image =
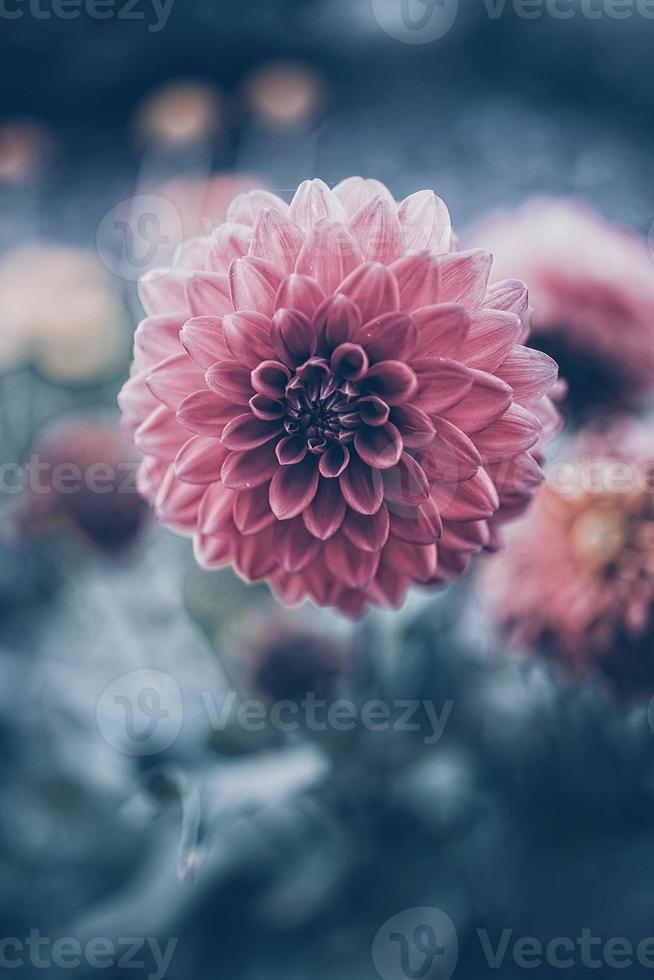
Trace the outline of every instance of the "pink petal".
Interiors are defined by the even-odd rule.
[[[504,360],[496,372],[496,376],[506,382],[513,390],[515,400],[526,404],[543,396],[553,387],[558,377],[558,365],[548,355],[524,346],[516,345]]]
[[[153,395],[164,404],[173,409],[177,409],[178,405],[191,393],[199,388],[203,382],[203,372],[185,351],[171,356],[151,370],[146,379],[147,386]]]
[[[176,313],[185,318],[190,315],[186,291],[186,285],[190,277],[189,272],[184,270],[173,270],[155,269],[146,273],[140,280],[138,284],[138,295],[145,310],[148,315],[157,315],[161,314],[172,315]]]
[[[253,311],[245,311],[225,316],[222,321],[223,335],[231,357],[251,368],[255,367],[269,355],[271,348],[271,337],[272,325],[269,318]]]
[[[378,552],[385,546],[389,533],[390,521],[387,509],[383,504],[375,515],[363,515],[349,508],[343,523],[343,532],[354,546],[365,552]]]
[[[387,403],[377,396],[365,396],[357,400],[357,407],[360,415],[361,421],[368,425],[375,426],[379,426],[383,425],[388,421],[390,414],[390,409]]]
[[[458,358],[468,334],[470,318],[466,308],[460,304],[444,303],[437,305],[424,307],[415,311],[413,316],[417,331],[417,340],[413,354],[414,358],[436,357],[437,356]]]
[[[393,408],[391,419],[401,434],[403,443],[408,448],[419,448],[429,445],[433,440],[435,433],[434,425],[428,415],[420,409],[411,405],[404,405]]]
[[[233,532],[233,509],[237,494],[220,483],[215,483],[208,487],[199,507],[197,522],[199,529],[205,534],[210,536]]]
[[[482,430],[502,415],[510,405],[512,398],[511,388],[504,382],[497,378],[484,372],[470,369],[474,379],[472,387],[464,399],[446,412],[446,418],[466,433],[476,432]]]
[[[398,214],[404,237],[404,245],[407,250],[415,251],[425,249],[436,252],[446,252],[450,249],[452,231],[449,212],[444,202],[428,189],[410,195],[400,205]]]
[[[342,493],[350,507],[362,514],[375,514],[382,505],[384,494],[384,487],[380,471],[369,467],[357,455],[353,454],[347,467],[340,475],[339,480]]]
[[[290,205],[290,217],[306,232],[322,219],[329,219],[336,222],[347,223],[347,216],[343,207],[336,196],[321,179],[305,180],[298,188]]]
[[[390,359],[404,361],[413,353],[417,338],[417,330],[414,320],[410,315],[398,312],[384,314],[365,324],[356,334],[356,341],[364,346],[369,358],[373,361],[384,361]]]
[[[333,192],[345,208],[348,217],[354,216],[361,207],[376,197],[381,197],[391,205],[396,205],[393,196],[383,183],[374,179],[364,179],[360,177],[350,177],[335,186]]]
[[[224,274],[206,272],[194,274],[188,281],[187,286],[188,308],[192,317],[203,316],[222,316],[232,311],[232,304],[230,296],[228,277]]]
[[[252,256],[247,256],[233,262],[230,268],[229,277],[230,292],[234,310],[253,310],[271,317],[275,308],[275,299],[283,279],[282,274],[274,265],[264,259]]]
[[[368,263],[360,266],[350,274],[338,288],[338,292],[345,295],[357,304],[364,322],[371,320],[383,313],[390,312],[399,309],[399,291],[394,275],[384,266],[377,263]]]
[[[174,412],[165,405],[160,405],[146,417],[136,430],[134,434],[134,441],[138,449],[145,455],[167,458],[173,457],[187,438],[187,434],[177,423]]]
[[[343,521],[346,511],[346,504],[337,481],[321,477],[318,486],[315,497],[309,506],[303,513],[302,517],[307,530],[317,539],[326,540],[336,533]]]
[[[375,601],[386,608],[398,608],[403,604],[409,587],[411,583],[411,576],[407,574],[401,574],[391,566],[383,552],[379,568],[373,581],[368,587],[368,592]]]
[[[436,504],[442,517],[446,521],[459,521],[464,522],[482,520],[489,518],[499,509],[499,500],[495,486],[485,469],[480,468],[474,476],[464,482],[436,484],[432,487],[432,498]]]
[[[475,435],[474,442],[484,461],[490,463],[496,463],[513,456],[532,447],[539,440],[541,433],[541,425],[538,419],[525,409],[518,405],[512,404],[500,419]]]
[[[180,269],[196,271],[205,271],[210,269],[208,258],[209,242],[205,236],[197,236],[181,243],[175,250],[173,258],[172,265],[175,269]]]
[[[420,504],[429,498],[429,484],[424,471],[418,462],[407,453],[403,453],[397,465],[390,469],[382,471],[383,483],[383,491],[385,500],[394,504],[411,506]]]
[[[387,469],[397,464],[403,451],[403,440],[396,426],[389,422],[382,426],[361,426],[355,435],[355,447],[362,460],[370,466],[377,469]]]
[[[361,325],[361,315],[357,306],[343,294],[336,294],[321,304],[314,317],[314,328],[320,344],[323,340],[327,346],[332,349],[341,344],[353,339],[359,332]]]
[[[211,570],[220,568],[232,562],[235,540],[232,535],[224,535],[213,537],[206,537],[199,534],[194,540],[194,553],[196,560],[201,567]]]
[[[224,360],[216,363],[209,368],[205,375],[206,384],[215,394],[240,404],[247,404],[253,393],[250,377],[251,373],[247,366],[234,360]]]
[[[224,274],[228,272],[231,262],[248,254],[252,233],[252,228],[246,225],[226,222],[218,226],[209,236],[207,256],[208,267],[213,271]]]
[[[544,475],[540,466],[530,453],[524,452],[512,458],[487,466],[488,471],[498,490],[501,500],[511,497],[527,495],[532,496],[536,489],[542,484]]]
[[[266,577],[276,570],[278,566],[278,560],[274,545],[274,526],[270,526],[257,534],[247,535],[240,535],[236,538],[235,547],[234,564],[240,574],[249,582],[258,581]]]
[[[295,310],[287,309],[280,309],[275,313],[272,323],[272,345],[275,352],[281,361],[292,366],[300,365],[310,358],[315,352],[317,343],[316,333],[310,320],[303,314]]]
[[[268,496],[269,490],[269,484],[265,483],[253,489],[241,490],[234,495],[233,518],[236,528],[244,535],[257,533],[275,522],[275,517],[270,509]]]
[[[384,551],[384,563],[390,565],[398,574],[410,577],[413,581],[428,583],[437,570],[438,553],[436,544],[420,545],[403,541],[391,535]]]
[[[287,521],[277,521],[275,529],[275,547],[282,567],[289,573],[299,572],[306,568],[318,555],[320,548],[320,541],[309,533],[305,526],[301,516]]]
[[[304,236],[300,228],[289,218],[274,209],[265,209],[260,211],[257,217],[250,249],[250,254],[257,257],[266,259],[285,274],[292,272],[304,240]]]
[[[269,443],[254,451],[237,453],[231,453],[224,462],[221,473],[221,478],[224,485],[232,489],[252,489],[268,481],[278,469],[278,464],[273,445]]]
[[[476,248],[475,250],[452,253],[440,257],[441,281],[440,300],[463,303],[470,307],[479,307],[486,295],[488,280],[492,264],[492,255]]]
[[[317,282],[310,277],[293,273],[282,282],[275,301],[275,309],[293,309],[312,319],[325,299],[325,294]]]
[[[195,528],[197,517],[198,507],[205,492],[205,486],[191,485],[180,480],[176,475],[172,464],[168,469],[155,499],[155,511],[158,519],[164,523],[173,527],[185,530],[191,530]]]
[[[377,570],[380,556],[379,552],[364,551],[353,544],[344,534],[340,532],[327,541],[325,547],[325,560],[329,569],[336,578],[352,588],[364,588],[374,576]]]
[[[462,401],[466,401],[473,386],[474,376],[473,371],[457,361],[443,357],[417,359],[412,362],[418,382],[418,392],[413,403],[430,414],[440,414]]]
[[[522,320],[528,311],[529,302],[528,287],[524,282],[509,279],[498,282],[489,287],[484,302],[485,306],[514,313]]]
[[[277,459],[282,466],[293,465],[300,462],[304,459],[308,452],[306,437],[300,434],[286,436],[277,443],[276,450]]]
[[[514,314],[501,311],[483,309],[471,314],[469,332],[461,352],[460,357],[468,366],[493,373],[511,351],[521,331],[520,319]]]
[[[442,418],[434,418],[436,433],[431,443],[416,453],[416,457],[424,471],[430,483],[441,481],[458,481],[467,480],[475,474],[481,465],[481,458],[475,444],[456,426]]]
[[[323,477],[333,479],[339,477],[344,473],[348,466],[350,461],[350,453],[347,446],[335,443],[320,457],[319,466],[320,473]]]
[[[313,278],[327,294],[333,292],[346,276],[361,264],[363,256],[356,241],[343,225],[330,221],[320,221],[309,232],[297,260],[295,271]]]
[[[227,209],[226,221],[253,226],[261,209],[273,209],[287,215],[289,209],[288,205],[278,196],[263,190],[255,190],[237,195]]]
[[[294,465],[279,467],[274,474],[271,482],[269,498],[272,511],[279,520],[286,520],[301,514],[309,505],[313,499],[317,489],[319,476],[317,462],[314,456],[308,456],[301,462]]]
[[[369,371],[363,385],[365,391],[378,396],[391,406],[403,403],[414,395],[418,387],[418,380],[414,371],[402,362],[393,360],[377,362]]]
[[[391,269],[399,286],[401,309],[411,312],[425,306],[431,306],[439,302],[441,272],[438,259],[433,255],[427,252],[417,254],[405,255],[392,265]]]
[[[342,378],[352,382],[360,380],[368,370],[368,358],[366,352],[360,345],[351,343],[342,343],[332,353],[330,364],[333,371]]]
[[[234,451],[240,451],[258,448],[277,436],[282,430],[282,425],[279,420],[271,421],[264,421],[255,417],[250,411],[230,420],[224,428],[221,438],[221,444],[228,449]]]
[[[221,398],[205,388],[190,394],[179,406],[176,416],[178,422],[187,429],[198,434],[219,438],[227,422],[235,415],[241,413],[244,407],[234,405],[231,401]]]
[[[174,462],[176,475],[185,482],[195,484],[206,484],[215,482],[220,480],[221,467],[227,455],[227,451],[222,449],[215,439],[208,437],[196,435],[186,442],[178,452]]]
[[[350,226],[353,234],[361,246],[362,258],[359,260],[376,261],[388,265],[403,253],[402,230],[397,216],[395,204],[381,196],[377,196],[363,205],[351,219]]]
[[[214,362],[231,357],[223,336],[222,321],[219,317],[196,317],[186,321],[179,335],[181,342],[191,358],[206,371]]]
[[[168,315],[149,316],[138,325],[134,335],[135,356],[143,366],[153,365],[179,352],[179,344],[180,330],[184,322],[182,318]]]
[[[285,406],[281,400],[275,399],[260,393],[258,393],[250,399],[249,404],[252,413],[259,419],[266,421],[271,421],[283,418],[285,411]]]
[[[279,398],[283,397],[287,385],[291,377],[291,373],[285,365],[279,362],[271,360],[265,360],[251,374],[251,384],[256,391],[272,398]]]
[[[409,543],[421,545],[429,545],[435,543],[442,534],[443,526],[437,507],[433,500],[430,498],[418,507],[404,509],[401,513],[392,511],[390,521],[392,533],[394,537]]]

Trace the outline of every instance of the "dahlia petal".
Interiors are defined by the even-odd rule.
[[[174,466],[170,465],[167,470],[155,498],[154,505],[157,518],[163,523],[186,531],[194,529],[196,524],[198,507],[205,491],[205,486],[191,485],[180,480],[175,473]]]
[[[558,375],[558,365],[547,355],[542,352],[516,344],[496,371],[496,376],[506,382],[513,390],[515,400],[527,404],[531,401],[540,398],[548,392],[556,382]]]
[[[391,205],[395,206],[394,198],[386,186],[378,180],[372,179],[364,179],[360,177],[352,177],[344,180],[334,187],[333,192],[345,208],[346,213],[350,217],[354,216],[361,207],[376,197],[381,197]]]
[[[303,512],[302,517],[307,530],[316,538],[320,540],[327,540],[339,529],[345,516],[347,506],[336,480],[321,477],[318,486],[315,496],[308,508]]]
[[[225,316],[222,321],[223,335],[231,356],[251,368],[255,367],[270,353],[272,324],[269,318],[261,314],[251,311],[244,311]]]
[[[276,517],[280,520],[288,520],[302,513],[309,505],[313,499],[317,490],[319,475],[317,463],[314,456],[308,455],[304,460],[294,465],[279,467],[274,474],[271,483],[269,495],[271,508]]]
[[[411,575],[401,574],[391,566],[383,552],[378,570],[373,581],[369,584],[368,591],[373,600],[386,608],[399,608],[404,602],[412,580]]]
[[[429,484],[424,471],[419,463],[407,453],[403,453],[397,465],[392,468],[382,471],[384,500],[393,504],[414,506],[420,504],[429,498]]]
[[[262,208],[273,209],[284,215],[288,213],[289,205],[276,195],[264,190],[254,190],[236,196],[227,209],[226,220],[230,222],[253,226]]]
[[[274,398],[283,398],[287,384],[291,377],[291,373],[285,365],[278,361],[266,360],[251,372],[251,386],[259,393]]]
[[[252,413],[259,419],[266,421],[271,421],[282,418],[285,413],[285,406],[281,400],[275,399],[260,393],[258,393],[250,399],[249,404]]]
[[[281,466],[286,466],[293,465],[302,461],[308,453],[306,437],[300,434],[286,436],[277,443],[276,450],[277,458]]]
[[[348,467],[350,460],[350,453],[347,446],[338,443],[334,443],[320,458],[319,467],[320,472],[323,477],[334,479],[341,476]]]
[[[195,317],[185,322],[179,334],[179,339],[191,358],[206,371],[214,362],[231,357],[223,336],[222,321],[219,317],[205,316],[207,317]]]
[[[117,401],[123,415],[123,422],[131,437],[139,426],[146,415],[159,407],[158,400],[152,395],[145,382],[149,369],[145,369],[134,374],[126,381],[118,395]]]
[[[431,443],[416,453],[416,457],[424,471],[430,483],[444,481],[450,482],[466,480],[475,475],[482,463],[478,450],[472,440],[453,424],[442,418],[435,417],[433,420],[436,427],[436,433]]]
[[[508,279],[493,284],[488,289],[484,303],[485,306],[514,313],[522,320],[527,316],[529,305],[528,287],[523,281]]]
[[[312,319],[325,299],[325,295],[319,284],[310,277],[293,273],[282,282],[275,301],[275,309],[293,309]]]
[[[219,273],[226,274],[230,268],[231,262],[248,254],[253,230],[247,225],[232,223],[223,223],[213,230],[208,240],[208,246],[206,259],[209,269]]]
[[[492,264],[492,256],[488,253],[478,249],[453,253],[440,257],[441,282],[440,293],[440,301],[445,302],[456,302],[463,303],[470,307],[478,307],[486,295],[488,280]]]
[[[399,309],[399,292],[397,282],[391,272],[384,266],[378,263],[367,263],[360,266],[351,273],[338,288],[338,292],[345,295],[357,304],[364,322],[371,320],[385,312],[391,312]]]
[[[347,224],[347,216],[343,207],[338,198],[321,179],[306,180],[298,187],[290,206],[290,216],[306,233],[319,221],[326,219]]]
[[[255,449],[261,446],[277,436],[282,430],[282,423],[278,420],[264,421],[255,417],[250,411],[232,419],[226,424],[221,437],[221,444],[229,450],[236,451]]]
[[[512,458],[496,463],[490,463],[486,467],[497,488],[501,500],[511,497],[527,495],[531,497],[543,481],[544,477],[543,471],[538,463],[530,453],[524,452]]]
[[[313,278],[327,294],[334,291],[339,284],[363,261],[363,255],[356,240],[343,225],[332,221],[320,221],[308,232],[306,240],[298,256],[295,271]]]
[[[209,243],[206,236],[200,235],[183,242],[177,246],[173,255],[172,266],[177,269],[190,270],[196,271],[209,269],[208,259]]]
[[[437,583],[446,583],[463,575],[469,566],[470,562],[469,553],[456,549],[445,549],[441,543],[439,550],[439,558],[438,567],[432,582]]]
[[[233,520],[237,530],[246,535],[258,533],[276,521],[275,517],[270,509],[268,496],[269,490],[269,484],[265,483],[253,489],[241,490],[235,493],[233,508]]]
[[[391,414],[391,421],[399,429],[404,446],[411,448],[419,448],[429,445],[433,440],[435,433],[434,424],[428,415],[420,409],[411,405],[402,405],[394,408]]]
[[[391,535],[384,551],[384,563],[392,566],[399,575],[407,576],[413,581],[427,583],[435,573],[437,568],[438,553],[436,544],[422,545],[407,542]]]
[[[419,308],[436,304],[439,300],[441,272],[438,259],[429,252],[422,252],[418,254],[405,255],[394,263],[391,268],[398,284],[400,299],[400,308],[406,311],[411,312]]]
[[[468,366],[493,373],[507,356],[516,342],[521,330],[520,319],[513,313],[483,309],[471,314],[469,332],[460,354],[461,358]]]
[[[418,380],[414,371],[401,361],[389,360],[376,363],[369,371],[365,378],[363,385],[366,392],[377,395],[391,406],[400,404],[408,400],[418,390]]]
[[[205,374],[206,385],[216,394],[239,404],[247,404],[253,393],[250,377],[251,373],[247,366],[234,360],[222,360],[212,365]]]
[[[165,405],[160,405],[150,413],[138,427],[134,434],[134,441],[139,451],[146,455],[164,458],[173,458],[182,444],[186,441],[187,433],[177,423],[173,411]]]
[[[470,318],[466,309],[462,304],[444,303],[436,305],[427,306],[415,311],[413,317],[417,330],[417,339],[413,354],[414,358],[436,357],[437,356],[458,358],[468,334]]]
[[[405,249],[413,251],[428,249],[435,252],[446,252],[450,249],[452,230],[449,212],[444,202],[431,190],[423,190],[409,196],[399,206],[398,215],[403,232]]]
[[[190,276],[189,272],[185,270],[167,269],[152,269],[140,278],[138,285],[138,295],[147,315],[172,314],[177,313],[186,317],[190,314],[186,291],[186,286]]]
[[[360,618],[364,613],[366,604],[368,600],[368,596],[361,589],[344,589],[335,594],[332,599],[335,608],[344,615],[354,619]]]
[[[215,483],[207,488],[199,507],[197,518],[197,525],[202,533],[209,536],[232,533],[234,525],[233,517],[234,505],[237,498],[237,494],[220,483]]]
[[[275,300],[283,278],[281,272],[271,263],[264,259],[249,255],[243,258],[235,260],[230,267],[229,278],[230,294],[234,310],[253,310],[271,317],[275,308]]]
[[[469,369],[474,377],[474,382],[465,399],[446,411],[442,409],[448,420],[467,433],[474,433],[482,430],[500,417],[510,405],[512,398],[511,388],[504,382],[490,374],[474,369]]]
[[[458,521],[462,522],[483,520],[492,516],[499,507],[499,500],[495,486],[485,469],[481,467],[474,476],[463,482],[435,484],[432,488],[431,495],[444,521]]]
[[[221,478],[224,485],[234,490],[252,489],[268,481],[279,468],[273,445],[269,443],[254,451],[250,452],[233,452],[228,456],[223,464],[221,472]]]
[[[355,453],[351,455],[348,467],[340,475],[339,479],[341,490],[349,506],[359,513],[366,514],[375,514],[381,506],[384,498],[384,487],[380,470],[372,469],[361,460]]]
[[[396,426],[389,422],[382,426],[361,426],[355,435],[355,447],[362,460],[370,466],[377,469],[387,469],[397,464],[403,451],[403,441],[400,433]]]
[[[309,533],[305,526],[301,516],[287,521],[277,521],[274,533],[275,545],[280,562],[285,571],[292,573],[303,571],[317,556],[320,549],[320,541]]]
[[[223,535],[212,537],[207,537],[203,535],[197,535],[194,540],[194,556],[200,566],[209,570],[220,568],[232,562],[235,539],[232,535]]]
[[[319,339],[319,346],[325,343],[331,349],[356,337],[361,327],[361,314],[356,304],[340,293],[328,298],[319,308],[316,312],[313,322],[316,335]]]
[[[203,382],[203,372],[184,350],[167,358],[150,371],[146,379],[146,384],[153,395],[162,403],[173,409],[177,409],[178,405],[191,393],[199,388]]]
[[[541,425],[537,418],[521,406],[514,403],[507,410],[502,417],[474,436],[474,442],[485,463],[496,463],[511,457],[532,447],[539,440],[541,433]]]
[[[274,525],[256,534],[248,535],[237,535],[235,543],[234,563],[237,570],[246,581],[253,582],[263,579],[278,568],[278,560],[274,545]]]
[[[316,349],[317,339],[314,328],[309,318],[300,312],[290,309],[278,309],[274,316],[272,323],[272,345],[275,352],[281,361],[291,366],[296,366],[302,364],[314,354]]]
[[[540,420],[542,428],[542,436],[543,440],[547,440],[557,434],[561,429],[564,422],[563,417],[549,397],[544,397],[536,401],[529,403],[529,409]]]
[[[438,414],[444,412],[462,401],[467,402],[474,380],[473,371],[457,361],[443,357],[417,359],[412,362],[418,385],[418,391],[413,403],[430,414]]]
[[[377,196],[363,205],[350,220],[350,228],[361,248],[362,260],[379,262],[389,264],[399,257],[403,250],[401,225],[398,219],[395,205],[381,196]]]
[[[304,240],[304,236],[300,228],[288,217],[277,210],[268,208],[261,211],[257,217],[250,247],[250,254],[257,257],[266,259],[283,272],[287,274],[292,272]]]
[[[188,396],[180,405],[176,414],[177,421],[185,428],[200,435],[211,436],[219,439],[226,423],[235,415],[241,413],[244,407],[235,405],[232,401],[220,397],[204,387]]]
[[[393,360],[404,361],[413,353],[417,338],[417,329],[413,318],[408,314],[397,312],[392,312],[380,316],[367,323],[356,332],[356,341],[364,346],[369,358],[373,361]]]
[[[274,596],[280,601],[286,605],[292,606],[298,604],[305,596],[306,592],[304,582],[304,576],[296,574],[289,574],[283,571],[277,571],[271,580],[270,586]]]
[[[186,286],[188,302],[189,316],[194,317],[207,315],[212,316],[222,316],[232,311],[232,304],[230,296],[228,277],[224,274],[205,272],[193,274],[189,279]]]
[[[342,378],[351,382],[358,381],[366,375],[369,364],[366,352],[359,344],[349,343],[342,343],[332,353],[330,364],[333,371]]]
[[[227,451],[220,446],[216,439],[204,436],[195,435],[181,447],[174,460],[174,466],[176,475],[185,482],[195,484],[206,484],[219,481],[222,464],[227,455]]]
[[[421,505],[411,508],[404,509],[400,512],[392,512],[390,518],[390,527],[394,537],[406,542],[419,545],[429,545],[434,543],[442,536],[443,526],[438,509],[433,500],[430,498]]]
[[[388,539],[390,524],[389,514],[387,509],[383,504],[375,515],[364,515],[348,508],[342,527],[343,532],[354,546],[366,552],[377,552],[382,550]]]
[[[135,356],[143,366],[153,365],[179,352],[179,334],[184,322],[182,318],[168,315],[149,316],[138,325],[134,335]]]
[[[390,412],[390,408],[387,403],[377,396],[366,396],[361,398],[357,402],[357,406],[361,420],[367,425],[374,426],[380,426],[385,424],[389,420]]]
[[[490,538],[490,532],[488,522],[484,521],[460,523],[449,521],[445,524],[441,547],[441,557],[444,549],[450,550],[454,549],[461,550],[471,553],[480,551],[488,545]]]
[[[325,561],[329,569],[337,579],[352,588],[363,588],[369,583],[376,573],[379,564],[380,552],[364,551],[353,544],[344,534],[339,532],[328,540],[324,547]]]

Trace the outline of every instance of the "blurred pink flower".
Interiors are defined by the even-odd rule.
[[[620,419],[604,431],[584,431],[572,444],[563,463],[554,468],[525,520],[511,529],[504,552],[483,570],[482,587],[493,613],[516,645],[535,645],[565,665],[572,674],[583,674],[596,664],[621,685],[639,683],[646,672],[650,685],[654,680],[654,662],[651,655],[651,631],[654,620],[654,454],[650,430],[639,421]],[[644,658],[638,654],[638,642],[650,635]]]
[[[176,269],[151,273],[141,281],[141,296],[148,315],[136,332],[133,373],[119,397],[126,424],[145,458],[139,485],[163,522],[194,536],[197,559],[211,569],[231,562],[248,581],[267,579],[280,599],[291,604],[306,596],[351,615],[360,615],[367,603],[400,606],[411,583],[438,584],[463,573],[470,555],[490,544],[492,524],[523,509],[542,478],[532,451],[543,434],[556,426],[557,414],[546,396],[556,379],[556,366],[547,356],[522,346],[528,330],[525,285],[509,280],[487,291],[491,259],[485,251],[452,252],[450,219],[445,204],[430,191],[417,192],[398,205],[380,182],[351,178],[331,190],[320,180],[302,183],[290,206],[266,191],[241,195],[230,207],[226,221],[205,240],[189,242]]]
[[[646,239],[634,231],[608,221],[580,202],[562,199],[535,198],[514,211],[499,212],[478,225],[469,238],[472,244],[493,252],[493,277],[517,276],[528,284],[533,312],[534,345],[549,351],[560,361],[562,373],[570,382],[572,399],[591,396],[605,400],[612,396],[628,403],[654,382],[654,264]],[[581,392],[575,389],[588,389],[591,371],[594,390]]]

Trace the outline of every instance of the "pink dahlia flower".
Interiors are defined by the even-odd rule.
[[[398,205],[380,182],[351,178],[332,190],[319,180],[302,183],[289,206],[271,193],[255,192],[235,198],[225,222],[206,239],[188,243],[175,270],[147,274],[140,287],[148,317],[136,330],[134,371],[119,397],[126,423],[145,459],[139,484],[162,521],[194,536],[197,559],[211,569],[231,562],[247,580],[267,579],[280,599],[291,604],[305,596],[355,616],[370,602],[398,607],[412,583],[438,584],[461,575],[471,554],[490,544],[491,524],[523,508],[541,479],[533,449],[557,416],[546,395],[556,380],[556,365],[546,356],[522,346],[527,333],[525,285],[511,280],[487,289],[492,257],[483,251],[452,252],[450,219],[445,205],[430,190],[414,194]]]
[[[583,406],[598,401],[614,400],[627,405],[654,383],[654,264],[646,239],[632,230],[613,224],[578,202],[559,199],[532,199],[515,212],[499,212],[480,224],[469,238],[472,243],[490,250],[494,256],[493,276],[500,279],[506,275],[517,276],[528,284],[533,311],[533,343],[557,358],[563,375],[570,383],[570,402]]]
[[[491,609],[514,643],[540,648],[577,675],[586,673],[591,666],[599,667],[622,688],[654,684],[654,662],[651,649],[654,621],[654,456],[650,430],[638,421],[617,420],[606,432],[583,432],[574,442],[565,461],[554,467],[527,518],[511,530],[505,550],[482,575],[482,587]]]

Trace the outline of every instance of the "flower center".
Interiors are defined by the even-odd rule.
[[[356,384],[336,374],[324,358],[311,358],[298,368],[295,375],[289,382],[285,389],[286,411],[284,421],[285,429],[289,435],[301,434],[305,436],[309,451],[315,454],[323,454],[334,442],[347,443],[352,441],[360,422],[360,417],[357,405],[358,391]]]

